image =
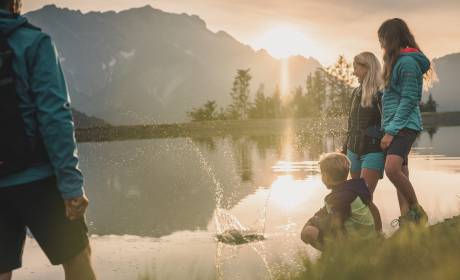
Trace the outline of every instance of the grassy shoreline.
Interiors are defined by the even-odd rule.
[[[346,280],[375,279],[379,280],[414,279],[440,279],[447,280],[459,279],[460,271],[460,240],[458,236],[460,229],[460,215],[421,230],[408,230],[382,241],[359,243],[338,244],[329,250],[324,252],[319,259],[311,261],[307,256],[300,256],[302,265],[296,268],[281,264],[277,270],[275,279],[282,280],[321,279],[341,279]]]
[[[299,131],[317,129],[326,127],[332,130],[340,131],[346,127],[346,118],[329,118],[325,119],[268,119],[237,121],[214,121],[167,124],[159,124],[132,126],[110,126],[86,128],[81,128],[76,130],[77,142],[93,142],[118,141],[136,139],[171,138],[182,137],[210,137],[230,135],[252,135],[256,136],[271,135],[281,135],[290,130]],[[445,112],[441,113],[422,113],[425,128],[439,126],[455,126],[460,125],[460,112]]]

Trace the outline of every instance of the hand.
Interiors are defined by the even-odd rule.
[[[389,134],[385,134],[381,141],[380,146],[382,150],[384,150],[388,149],[388,148],[392,142],[394,138],[395,137]]]
[[[84,195],[83,196],[67,200],[65,200],[66,216],[69,220],[76,220],[83,217],[89,204],[89,202],[88,198]]]
[[[341,148],[337,148],[336,151],[337,153],[341,153],[342,154],[347,155],[347,146],[345,145]]]

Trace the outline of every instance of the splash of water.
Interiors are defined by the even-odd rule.
[[[219,220],[219,215],[218,215],[221,211],[221,206],[223,194],[223,188],[221,182],[217,178],[216,174],[199,148],[192,140],[191,138],[186,138],[186,140],[196,153],[200,161],[200,165],[210,177],[215,187],[216,212],[215,218],[216,232],[218,233],[222,233],[222,225]]]
[[[271,188],[265,201],[263,209],[260,214],[260,216],[254,224],[258,224],[255,231],[243,225],[237,218],[222,207],[223,193],[223,185],[217,177],[212,167],[197,145],[193,142],[191,138],[187,138],[187,141],[197,155],[201,166],[211,179],[215,188],[215,194],[216,208],[214,216],[216,234],[221,235],[227,232],[239,233],[247,243],[254,241],[259,241],[264,239],[266,227],[268,205],[271,194]],[[233,247],[233,254],[227,257],[224,256],[223,251],[224,246],[229,246],[217,241],[216,258],[215,266],[216,264],[217,279],[224,279],[224,274],[222,267],[226,260],[236,256],[236,247]],[[250,248],[252,248],[261,259],[264,264],[271,279],[272,279],[272,274],[268,264],[268,262],[264,254],[252,244],[250,244]],[[264,252],[265,247],[263,247]]]
[[[203,169],[210,177],[215,188],[215,193],[216,209],[214,215],[214,219],[216,230],[216,235],[222,234],[229,231],[235,230],[242,233],[249,233],[253,234],[254,231],[247,227],[243,226],[237,218],[222,207],[222,203],[224,190],[224,187],[220,181],[217,177],[212,167],[209,163],[207,159],[203,154],[199,147],[193,142],[191,138],[187,138],[187,141],[192,148],[196,153],[199,159],[200,165]],[[265,226],[267,207],[269,196],[268,196],[265,204],[262,217],[257,220],[262,221],[262,227],[257,227],[256,234],[263,236],[265,232]]]

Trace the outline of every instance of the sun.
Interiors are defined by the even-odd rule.
[[[286,58],[293,55],[305,54],[311,44],[308,39],[305,33],[303,33],[299,27],[286,25],[281,25],[273,28],[269,30],[262,34],[259,38],[255,40],[254,45],[255,47],[264,49],[268,51],[271,55],[279,59]]]

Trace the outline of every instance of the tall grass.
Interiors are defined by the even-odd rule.
[[[331,244],[318,259],[312,260],[305,256],[300,256],[303,266],[295,268],[284,265],[276,272],[276,279],[280,280],[311,279],[351,279],[355,280],[366,279],[386,280],[401,279],[440,279],[445,280],[460,279],[460,218],[457,217],[428,228],[402,230],[388,239],[363,242],[348,242],[340,244]]]

